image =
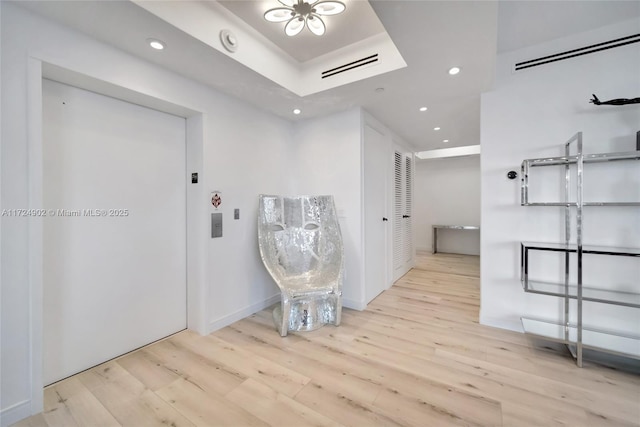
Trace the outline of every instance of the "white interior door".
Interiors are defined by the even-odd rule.
[[[389,282],[387,263],[388,243],[387,235],[390,222],[388,218],[388,196],[389,158],[390,148],[389,143],[385,136],[370,126],[364,125],[364,178],[365,246],[365,293],[366,301],[369,302],[388,287]]]
[[[48,209],[44,224],[43,258],[44,282],[44,381],[49,384],[178,331],[186,328],[186,228],[185,119],[55,82],[43,80],[43,137],[44,207]]]

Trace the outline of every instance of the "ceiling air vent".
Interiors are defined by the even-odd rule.
[[[515,64],[515,71],[517,71],[571,58],[593,53],[634,43],[640,42],[640,34],[637,34],[629,36],[572,50],[526,61],[520,62]]]
[[[321,78],[323,79],[357,68],[361,67],[368,64],[374,63],[378,61],[378,54],[374,54],[369,56],[337,67],[321,72]]]

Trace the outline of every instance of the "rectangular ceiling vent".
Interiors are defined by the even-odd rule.
[[[517,63],[516,62],[514,71],[518,71],[550,63],[564,60],[609,49],[618,47],[634,43],[640,42],[640,34],[637,34],[629,36],[596,44],[551,55]]]
[[[354,69],[370,64],[374,63],[378,61],[378,53],[366,57],[325,71],[321,72],[321,78],[323,79]]]

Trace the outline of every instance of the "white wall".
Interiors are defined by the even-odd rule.
[[[358,108],[335,114],[319,119],[297,122],[294,138],[294,150],[297,162],[291,165],[296,171],[298,179],[294,181],[294,194],[333,194],[340,221],[345,251],[345,276],[343,288],[343,304],[347,307],[361,309],[365,307],[362,262],[362,243],[361,148],[361,110]]]
[[[465,225],[480,226],[480,156],[469,156],[426,160],[416,159],[414,182],[414,241],[418,250],[432,250],[432,225]],[[480,232],[474,231],[440,230],[438,237],[438,252],[480,255]]]
[[[28,59],[32,56],[117,85],[202,112],[203,140],[200,175],[203,197],[196,209],[204,218],[211,210],[208,198],[209,191],[219,190],[223,193],[224,238],[210,240],[207,226],[198,245],[205,251],[203,278],[207,286],[209,327],[218,327],[244,316],[277,299],[278,293],[260,260],[257,247],[256,228],[257,197],[259,193],[291,193],[294,186],[287,171],[290,163],[292,124],[220,93],[32,14],[13,4],[2,1],[1,6],[2,161],[2,207],[6,209],[29,208],[29,170],[28,133],[33,131],[27,117]],[[2,217],[2,237],[1,384],[0,393],[3,425],[31,413],[31,392],[30,303],[31,299],[27,219]],[[241,208],[240,220],[233,221],[233,208]]]
[[[513,63],[638,33],[640,21],[636,19],[499,56],[495,89],[482,97],[481,146],[482,196],[481,323],[520,331],[519,316],[557,317],[562,310],[557,298],[523,293],[519,281],[519,241],[553,242],[563,240],[563,207],[520,207],[519,180],[509,181],[505,175],[508,170],[518,170],[523,159],[563,155],[564,142],[578,131],[584,132],[584,152],[589,153],[635,150],[635,134],[640,128],[640,105],[614,106],[595,106],[587,102],[594,92],[601,100],[637,97],[640,93],[640,45],[634,44],[545,65],[516,73],[511,72]],[[585,243],[618,246],[638,247],[640,240],[640,215],[637,207],[591,207],[585,209]],[[590,189],[598,186],[599,196],[617,194],[636,201],[640,200],[640,163],[618,163],[588,168],[585,172],[585,199],[597,197]],[[584,324],[600,325],[605,328],[640,332],[640,310],[605,305],[585,304]],[[609,271],[610,283],[638,288],[640,269],[636,260],[635,267]],[[546,174],[547,183],[537,188],[539,200],[557,196],[561,187],[560,174]],[[550,267],[544,274],[557,276],[560,270]],[[604,266],[609,260],[599,257],[598,264]]]

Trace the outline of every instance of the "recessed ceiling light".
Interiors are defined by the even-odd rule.
[[[385,88],[381,87],[377,88],[375,90],[376,93],[383,93],[385,90]]]
[[[157,39],[150,38],[146,40],[152,48],[158,50],[163,50],[165,46],[163,42]]]
[[[444,139],[443,141],[444,143],[448,143],[450,141],[448,139]]]
[[[439,127],[434,127],[434,131],[438,131],[442,128]]]
[[[455,75],[457,74],[462,70],[458,67],[451,67],[448,72],[451,75]]]
[[[418,109],[422,112],[427,111],[427,107],[422,107]]]
[[[296,109],[293,110],[293,114],[298,115],[301,113],[301,110],[296,108]]]

